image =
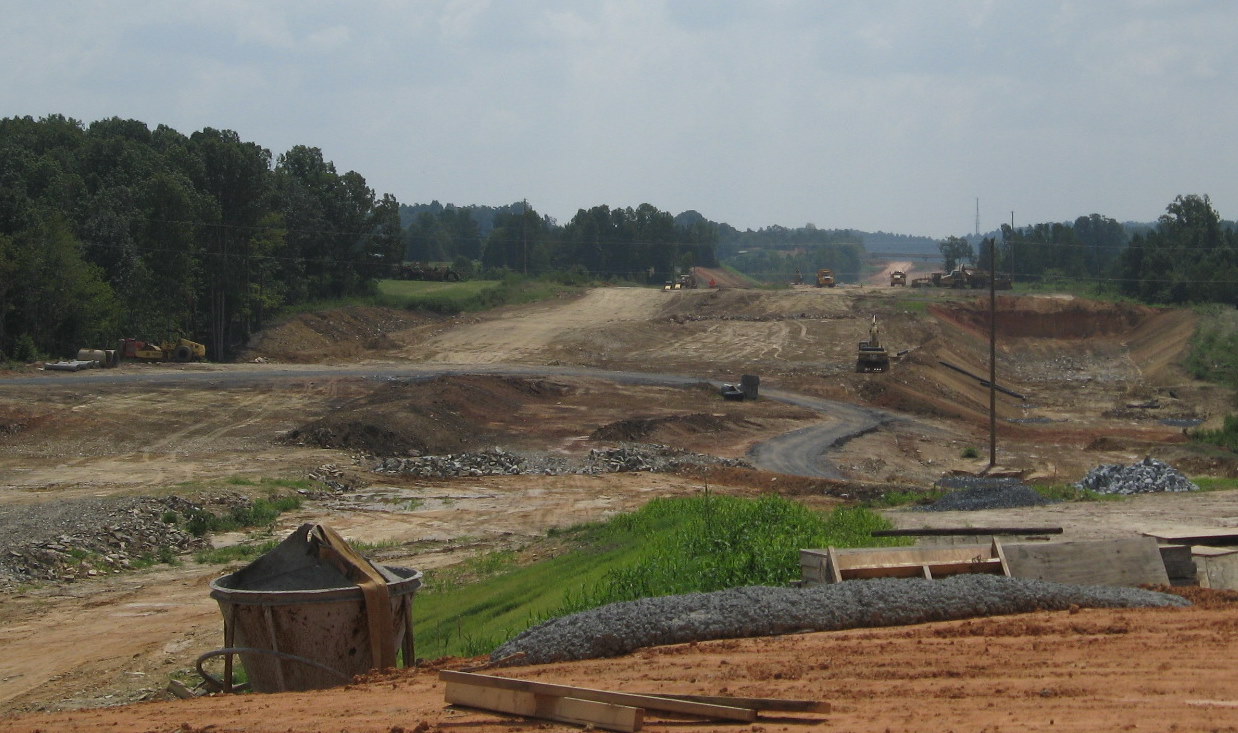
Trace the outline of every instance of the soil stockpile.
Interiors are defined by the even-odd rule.
[[[552,620],[529,629],[497,649],[491,656],[495,661],[523,651],[519,664],[536,664],[617,656],[650,646],[729,638],[771,636],[791,633],[912,624],[1043,610],[1065,610],[1074,607],[1110,608],[1183,606],[1191,604],[1181,597],[1132,588],[1104,586],[1075,586],[1035,580],[981,575],[961,575],[939,580],[909,579],[876,579],[805,588],[749,587],[621,602]]]

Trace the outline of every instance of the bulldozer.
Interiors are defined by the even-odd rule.
[[[178,362],[203,361],[206,357],[206,349],[205,345],[182,338],[175,340],[168,340],[161,343],[148,342],[133,338],[125,338],[120,341],[120,353],[123,358],[154,362],[161,361],[169,361]]]
[[[878,322],[875,314],[871,321],[868,340],[859,342],[856,366],[856,373],[879,373],[888,371],[890,364],[889,355],[886,348],[880,344]]]
[[[900,270],[895,270],[890,273],[890,287],[899,286],[907,286],[907,276],[905,272]]]
[[[816,281],[816,287],[827,287],[834,288],[836,283],[834,275],[831,269],[822,269],[817,270]]]

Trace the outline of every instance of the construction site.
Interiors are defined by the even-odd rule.
[[[257,334],[239,360],[216,364],[192,342],[150,345],[151,360],[78,353],[109,368],[15,370],[0,377],[0,729],[14,731],[491,731],[600,729],[681,731],[1238,730],[1238,490],[1201,490],[1204,479],[1238,478],[1238,455],[1191,444],[1190,430],[1219,427],[1235,403],[1230,389],[1192,379],[1182,364],[1201,316],[1194,311],[1017,291],[971,272],[937,277],[891,261],[859,284],[810,277],[784,289],[755,288],[727,271],[702,269],[662,287],[598,287],[553,300],[455,316],[361,306],[297,315]],[[529,567],[556,554],[556,532],[637,510],[655,497],[787,497],[817,512],[858,505],[876,507],[906,544],[889,548],[795,547],[802,575],[784,587],[749,587],[615,604],[539,624],[483,655],[423,658],[416,593],[423,575],[504,550]],[[396,629],[389,639],[362,633],[362,672],[304,684],[296,666],[245,658],[255,693],[217,692],[240,652],[211,658],[213,684],[199,685],[202,656],[247,644],[285,621],[246,594],[246,579],[289,576],[287,568],[198,563],[193,550],[250,542],[246,531],[191,536],[166,520],[197,507],[234,505],[275,477],[305,481],[300,507],[280,515],[269,531],[295,566],[307,544],[369,605],[345,626]],[[1051,501],[1031,487],[1078,485],[1112,500]],[[314,647],[331,646],[336,632],[309,629],[292,635]],[[882,503],[883,497],[931,493],[932,501]],[[160,549],[176,558],[153,564],[138,561]],[[73,551],[94,547],[89,564]]]

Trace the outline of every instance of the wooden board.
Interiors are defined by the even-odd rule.
[[[993,539],[987,544],[845,549],[834,548],[801,550],[800,559],[803,582],[808,585],[816,583],[835,583],[853,579],[892,577],[921,577],[930,579],[970,573],[979,573],[1005,575],[1007,571],[999,540]]]
[[[1134,586],[1145,584],[1169,585],[1169,579],[1156,540],[1150,537],[1126,539],[1053,543],[1023,543],[1002,545],[1011,576],[1038,579],[1071,584]]]
[[[1168,544],[1207,545],[1212,546],[1238,545],[1238,528],[1213,528],[1200,527],[1194,528],[1167,529],[1144,532],[1143,534]]]
[[[626,733],[640,730],[643,722],[643,710],[633,707],[560,696],[539,695],[532,692],[480,686],[467,682],[447,681],[445,699],[449,704],[458,705],[511,714],[588,726]]]
[[[756,711],[806,712],[831,713],[831,703],[815,700],[779,698],[762,698],[682,694],[638,693],[657,697],[692,701],[733,707],[746,708]]]
[[[531,692],[540,695],[567,697],[683,714],[714,720],[736,720],[749,723],[756,719],[756,711],[751,709],[654,696],[595,689],[446,670],[440,670],[439,680],[524,692]]]
[[[1198,582],[1201,586],[1216,589],[1238,590],[1238,547],[1219,547],[1193,546],[1192,551],[1196,565]]]

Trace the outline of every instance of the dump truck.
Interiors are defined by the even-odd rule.
[[[907,286],[907,277],[905,272],[900,270],[895,270],[890,273],[890,287],[899,286]]]
[[[125,338],[120,341],[119,350],[123,358],[152,362],[165,361],[181,362],[200,361],[206,359],[206,349],[205,345],[182,338],[175,340],[170,340],[159,343],[149,342],[133,338]]]
[[[885,347],[881,345],[879,338],[879,331],[877,318],[874,314],[871,321],[868,340],[859,342],[856,369],[857,373],[878,373],[888,371],[890,364],[889,356]]]
[[[823,268],[817,271],[816,280],[816,287],[835,287],[836,282],[832,270]]]

